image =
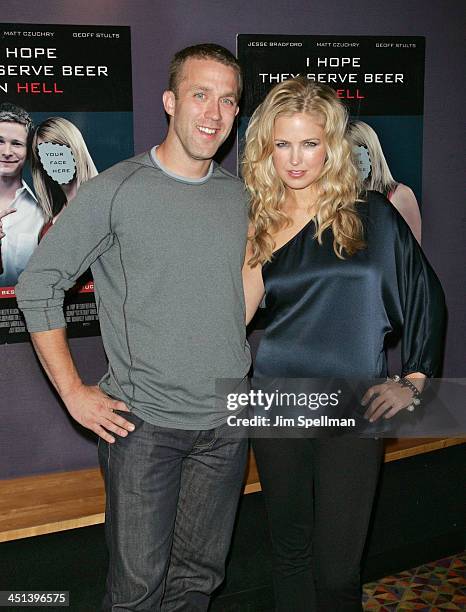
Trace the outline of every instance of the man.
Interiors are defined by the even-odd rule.
[[[23,109],[13,104],[3,102],[0,106],[0,286],[12,286],[16,284],[19,275],[24,269],[32,253],[37,246],[39,233],[44,223],[44,216],[31,190],[22,179],[22,173],[28,154],[28,145],[32,129],[32,121],[28,113]]]
[[[41,362],[74,419],[100,435],[99,456],[105,475],[107,496],[106,531],[111,556],[104,610],[207,610],[211,592],[221,583],[245,466],[246,440],[226,439],[225,414],[215,406],[215,377],[246,377],[250,362],[244,324],[244,300],[240,273],[246,244],[247,211],[241,182],[213,163],[211,159],[230,133],[238,108],[241,86],[240,67],[232,54],[218,45],[207,44],[186,48],[175,55],[170,68],[169,90],[163,93],[163,103],[170,120],[167,136],[159,147],[113,167],[82,186],[72,206],[67,208],[33,257],[18,286],[17,294]],[[93,272],[103,339],[110,365],[98,388],[84,386],[75,368],[65,338],[62,304],[63,293],[90,264]]]

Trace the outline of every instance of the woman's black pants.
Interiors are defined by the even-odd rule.
[[[358,612],[362,610],[360,576],[360,564],[376,488],[383,447],[382,440],[340,437],[329,439],[255,439],[254,448],[267,510],[274,552],[274,584],[277,612]]]

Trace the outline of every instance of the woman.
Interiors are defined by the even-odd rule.
[[[387,375],[384,340],[392,330],[401,331],[403,346],[403,380],[390,380],[369,390],[363,399],[368,420],[391,417],[404,408],[412,409],[426,376],[432,376],[438,367],[443,330],[444,306],[442,289],[404,221],[382,195],[372,192],[360,195],[358,176],[345,135],[347,113],[332,89],[298,78],[275,86],[252,116],[246,135],[243,174],[251,199],[251,231],[244,269],[244,280],[248,323],[265,294],[266,324],[255,361],[255,377],[302,378],[381,378]],[[381,440],[342,437],[330,439],[258,439],[253,443],[267,508],[274,551],[274,582],[278,612],[298,612],[312,610],[329,612],[361,610],[360,562],[373,502],[382,450]]]
[[[348,129],[348,138],[353,148],[364,147],[369,157],[370,167],[369,173],[364,178],[364,189],[378,191],[384,194],[387,198],[397,209],[406,221],[417,241],[421,243],[421,218],[418,203],[412,190],[406,185],[396,182],[391,173],[383,152],[379,139],[375,131],[367,123],[357,120],[350,123]]]
[[[35,131],[32,142],[32,157],[31,162],[34,187],[38,200],[48,221],[41,233],[41,239],[56,220],[63,209],[76,195],[80,185],[98,174],[97,170],[87,148],[86,144],[80,131],[74,124],[62,117],[51,117],[40,124]],[[68,173],[63,173],[64,178],[60,179],[60,174],[55,175],[47,165],[46,158],[41,153],[41,147],[46,144],[65,146],[71,154],[66,159]]]

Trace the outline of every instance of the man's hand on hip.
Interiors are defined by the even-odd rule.
[[[109,432],[125,437],[130,432],[134,430],[134,425],[114,411],[130,412],[126,405],[121,401],[113,399],[107,395],[97,386],[89,386],[81,384],[78,388],[67,394],[62,394],[62,398],[71,416],[78,422],[85,427],[93,431],[104,440],[110,443],[115,443],[115,438]]]
[[[107,442],[114,443],[115,439],[112,433],[125,437],[129,432],[134,430],[134,425],[114,411],[130,412],[125,404],[108,396],[97,386],[88,386],[83,383],[77,371],[70,352],[64,327],[40,332],[31,332],[31,338],[40,361],[47,375],[62,399],[72,417],[83,426],[93,431]]]

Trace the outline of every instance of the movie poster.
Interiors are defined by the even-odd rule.
[[[16,304],[14,286],[40,240],[45,240],[64,207],[71,206],[81,184],[117,162],[133,155],[133,133],[130,27],[9,24],[1,24],[0,29],[0,338],[1,343],[22,342],[28,339],[23,317]],[[99,333],[98,317],[94,299],[92,278],[88,271],[67,295],[65,302],[65,313],[70,337],[95,335]]]
[[[356,119],[368,125],[375,131],[392,176],[398,183],[408,186],[416,198],[412,206],[421,205],[423,102],[425,38],[421,37],[278,35],[252,35],[240,34],[237,38],[237,50],[239,59],[244,71],[245,83],[239,128],[239,158],[241,154],[241,142],[249,120],[254,110],[272,86],[294,76],[303,75],[314,81],[330,85],[347,106],[352,119]],[[355,151],[361,175],[367,177],[371,171],[370,161],[363,145]]]

